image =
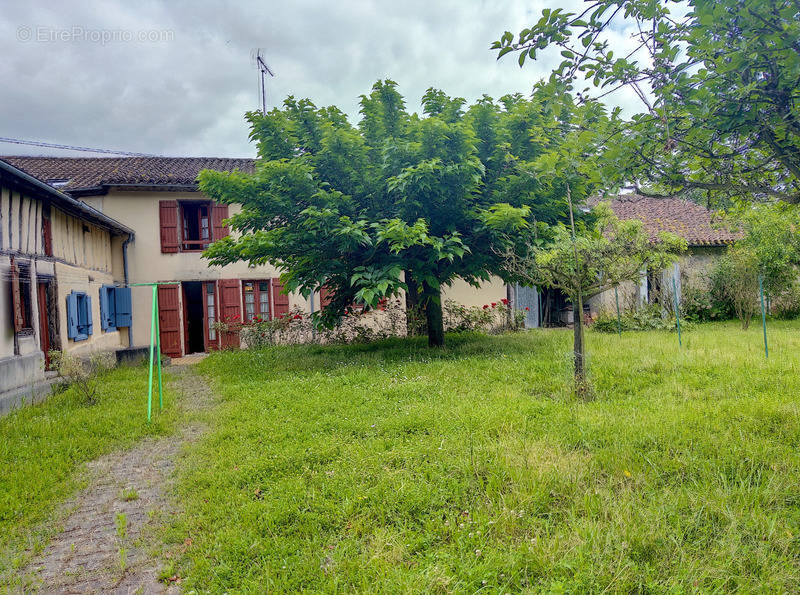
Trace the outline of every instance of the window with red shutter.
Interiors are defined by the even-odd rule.
[[[215,241],[224,238],[230,234],[228,226],[224,225],[222,221],[229,217],[228,205],[212,203],[212,223],[213,231],[212,240]]]
[[[277,318],[288,315],[289,309],[289,298],[288,294],[284,293],[284,287],[278,278],[273,278],[272,281],[273,301],[274,305],[273,317]]]
[[[179,247],[178,236],[178,205],[177,201],[171,200],[161,200],[159,204],[160,236],[162,253],[173,253],[178,252]]]

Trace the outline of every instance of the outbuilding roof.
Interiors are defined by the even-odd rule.
[[[223,171],[239,170],[250,173],[254,171],[255,159],[203,157],[43,157],[9,156],[2,159],[27,173],[56,187],[63,191],[78,194],[104,191],[108,186],[127,186],[140,187],[157,186],[178,187],[189,190],[196,189],[198,173],[204,169]]]
[[[661,198],[646,197],[636,194],[623,194],[611,199],[610,206],[618,218],[625,220],[634,219],[642,221],[647,231],[654,237],[661,232],[671,232],[685,239],[689,246],[722,246],[730,244],[739,239],[740,234],[714,222],[712,212],[702,205],[677,197]]]
[[[9,163],[5,159],[0,159],[0,184],[51,202],[64,211],[109,230],[113,233],[121,235],[126,235],[133,239],[134,231],[128,227],[88,205],[56,189],[33,176]]]

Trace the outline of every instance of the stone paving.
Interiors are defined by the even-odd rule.
[[[28,577],[26,592],[69,594],[88,593],[139,594],[171,593],[180,591],[177,583],[159,583],[158,576],[162,566],[155,531],[167,516],[176,512],[175,505],[169,498],[177,454],[186,442],[196,440],[203,430],[198,424],[185,425],[176,435],[159,439],[147,439],[129,450],[110,454],[90,463],[87,470],[89,485],[66,507],[69,513],[60,531],[53,538],[40,557],[32,561],[22,574]],[[203,379],[187,365],[179,369],[173,368],[177,387],[182,394],[181,408],[195,410],[210,407],[214,396]]]

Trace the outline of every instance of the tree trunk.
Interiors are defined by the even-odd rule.
[[[574,372],[575,390],[578,395],[583,396],[588,387],[586,380],[585,359],[584,329],[583,320],[583,298],[579,290],[573,303],[574,359]]]
[[[425,329],[420,329],[421,323],[419,318],[420,312],[419,308],[420,304],[419,287],[415,279],[406,272],[406,286],[407,284],[406,299],[407,331],[407,336],[413,336],[421,332],[425,332]]]
[[[441,290],[438,288],[433,288],[423,282],[423,299],[426,316],[428,339],[428,343],[430,347],[440,347],[444,346],[444,328],[443,313],[441,299]]]

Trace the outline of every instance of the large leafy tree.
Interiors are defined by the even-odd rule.
[[[408,113],[394,81],[377,82],[369,94],[361,97],[361,120],[358,127],[351,125],[341,111],[333,107],[317,108],[311,101],[288,98],[281,109],[247,114],[260,157],[255,174],[203,171],[199,177],[201,190],[216,201],[241,204],[242,210],[229,220],[236,234],[213,244],[205,254],[215,265],[244,260],[252,264],[271,263],[281,268],[286,288],[307,294],[324,286],[333,297],[320,315],[321,322],[333,325],[355,301],[371,309],[382,299],[411,287],[426,315],[430,345],[443,345],[441,289],[457,277],[478,285],[500,268],[491,246],[495,236],[489,224],[510,234],[527,226],[528,208],[519,200],[517,206],[499,202],[483,183],[487,169],[479,149],[502,162],[500,143],[487,148],[464,116],[462,99],[452,99],[433,88],[423,97],[423,116]]]
[[[594,85],[583,90],[581,96],[597,98],[622,89],[639,97],[644,110],[630,120],[630,135],[625,138],[630,152],[628,179],[648,193],[704,193],[713,200],[746,199],[800,201],[800,7],[796,0],[589,0],[581,12],[544,9],[539,20],[515,35],[507,31],[493,46],[500,56],[517,51],[520,65],[549,51],[560,51],[562,60],[552,77],[570,87],[588,82]],[[621,31],[632,31],[633,47],[620,51],[608,41]]]

